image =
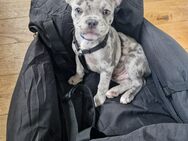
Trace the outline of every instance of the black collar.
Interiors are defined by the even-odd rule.
[[[83,55],[86,54],[90,54],[105,47],[107,43],[108,37],[108,33],[105,38],[101,43],[94,47],[89,49],[85,49],[83,50],[81,49],[79,44],[77,40],[76,41],[75,33],[73,36],[73,43],[74,43],[76,48],[79,53]]]

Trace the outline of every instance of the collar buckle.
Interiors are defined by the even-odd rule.
[[[84,54],[83,53],[83,52],[80,48],[78,51],[79,56],[80,55]]]

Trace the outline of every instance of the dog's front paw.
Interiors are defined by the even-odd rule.
[[[68,80],[68,82],[69,84],[74,85],[75,85],[82,81],[83,78],[81,77],[77,74],[73,76]]]
[[[94,98],[95,107],[97,107],[103,104],[104,104],[105,100],[106,100],[106,96],[102,94],[96,94]]]

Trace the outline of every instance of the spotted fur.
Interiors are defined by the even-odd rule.
[[[140,44],[139,44],[133,39],[121,33],[119,33],[111,26],[114,16],[114,11],[117,6],[121,3],[121,0],[66,0],[71,5],[72,9],[72,16],[75,29],[75,36],[77,40],[80,45],[81,49],[86,49],[91,48],[97,45],[104,39],[107,34],[109,34],[106,47],[90,54],[85,54],[86,61],[88,65],[91,70],[100,74],[100,81],[98,87],[97,93],[94,98],[96,106],[102,105],[107,97],[112,98],[116,97],[122,94],[120,102],[124,104],[131,102],[142,87],[144,83],[144,76],[150,74],[148,63],[143,50]],[[84,74],[84,69],[80,62],[78,58],[78,53],[73,42],[73,49],[76,54],[77,73],[69,79],[69,83],[75,85],[81,81],[82,81]],[[94,30],[95,33],[97,33],[96,36],[92,36],[92,40],[88,40],[80,36],[84,33],[88,31],[88,26],[86,23],[87,19],[92,19],[97,20],[98,24]],[[114,87],[109,90],[109,85],[111,78],[115,81],[120,84],[118,86]],[[104,8],[111,12],[107,15],[103,15]],[[78,13],[77,8],[80,8]]]

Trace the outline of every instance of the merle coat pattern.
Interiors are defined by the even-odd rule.
[[[66,0],[67,4],[68,2],[72,8],[72,14],[73,22],[75,29],[75,36],[79,44],[81,49],[86,49],[91,48],[97,45],[104,40],[105,36],[109,34],[106,47],[90,54],[85,54],[86,61],[88,65],[91,70],[100,74],[100,81],[99,81],[97,93],[94,98],[95,104],[97,106],[102,105],[105,101],[106,97],[113,98],[118,96],[122,94],[120,101],[123,105],[124,104],[130,103],[141,89],[144,83],[144,76],[149,75],[150,71],[146,57],[140,44],[137,43],[134,39],[116,31],[111,25],[113,21],[115,8],[121,3],[121,0]],[[76,55],[76,63],[77,65],[76,74],[69,79],[69,84],[75,85],[81,81],[82,81],[84,74],[84,69],[80,62],[78,58],[78,53],[73,42],[72,46],[74,51]],[[109,85],[111,78],[115,81],[120,84],[118,86],[114,87],[109,90]]]

